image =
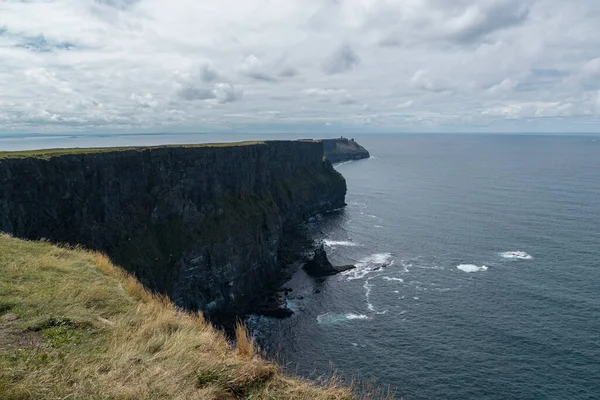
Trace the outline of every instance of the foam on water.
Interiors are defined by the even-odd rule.
[[[533,257],[527,253],[523,251],[508,251],[500,254],[503,258],[507,259],[511,259],[528,260],[532,259]]]
[[[396,278],[386,276],[382,277],[383,280],[390,281],[394,281],[403,282],[405,281],[401,278]]]
[[[370,273],[378,270],[385,266],[388,267],[394,264],[394,260],[392,260],[392,253],[377,253],[366,257],[359,260],[355,265],[356,269],[349,270],[342,273],[349,280],[361,279]]]
[[[326,246],[331,247],[341,246],[350,247],[358,246],[358,244],[354,242],[348,241],[338,241],[326,239],[322,241]]]
[[[346,314],[346,319],[351,320],[359,319],[360,320],[364,320],[369,319],[369,317],[365,315],[361,314],[357,314],[350,313]]]
[[[373,286],[370,282],[373,277],[367,278],[363,286],[364,287],[366,291],[365,295],[367,306],[367,307],[371,312],[375,312],[378,314],[384,314],[388,311],[387,309],[383,311],[378,311],[370,301],[370,296]]]
[[[348,160],[350,161],[345,161],[333,164],[333,167],[336,168],[343,165],[347,164],[355,160]]]
[[[350,321],[355,320],[366,320],[371,319],[367,316],[362,314],[350,313],[343,314],[337,313],[329,312],[324,314],[317,316],[317,321],[319,324],[326,325],[341,323]]]
[[[457,270],[458,269],[465,272],[470,273],[485,271],[489,268],[485,265],[480,267],[476,265],[470,264],[461,264],[457,266]]]

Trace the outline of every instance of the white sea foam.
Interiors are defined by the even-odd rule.
[[[348,313],[347,315],[346,313],[346,319],[351,320],[356,320],[354,319],[363,320],[369,319],[369,317],[365,315],[361,314]]]
[[[362,314],[351,313],[341,314],[329,312],[324,314],[317,316],[317,322],[320,324],[327,325],[332,324],[341,323],[354,320],[366,320],[371,319],[367,316]]]
[[[382,277],[383,280],[390,281],[394,281],[403,282],[405,281],[401,278],[396,278],[386,276]]]
[[[523,251],[508,251],[500,254],[502,258],[510,259],[529,260],[533,258],[532,256],[527,253]]]
[[[378,311],[370,301],[370,296],[373,286],[370,282],[370,280],[374,277],[371,277],[366,280],[363,286],[364,287],[366,291],[365,295],[367,306],[367,307],[371,312],[375,312],[380,315],[383,314],[387,313],[387,309],[383,311]]]
[[[376,271],[380,269],[385,266],[389,266],[393,265],[394,261],[392,258],[393,257],[391,253],[377,253],[361,259],[355,264],[356,269],[349,270],[342,273],[349,280],[361,279],[371,272]]]
[[[485,265],[480,267],[476,265],[470,264],[461,264],[456,267],[460,270],[469,273],[484,271],[485,271],[489,268]]]
[[[349,241],[338,241],[326,239],[322,241],[326,246],[331,247],[342,246],[349,247],[353,247],[358,245],[357,243]]]
[[[384,227],[379,225],[378,225],[374,225],[375,228],[379,228],[380,229]]]

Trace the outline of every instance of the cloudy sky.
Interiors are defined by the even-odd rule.
[[[37,132],[447,132],[600,132],[600,0],[141,0],[0,0],[0,133]]]

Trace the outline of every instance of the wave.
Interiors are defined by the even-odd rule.
[[[405,281],[401,278],[396,278],[386,276],[382,277],[383,280],[390,281],[394,281],[403,282]]]
[[[533,257],[527,253],[522,251],[508,251],[500,254],[503,258],[507,259],[511,259],[528,260],[532,259]]]
[[[376,253],[361,259],[355,264],[356,268],[348,271],[343,272],[342,275],[346,276],[347,280],[351,280],[360,279],[370,273],[382,269],[380,268],[391,266],[394,262],[392,253]]]
[[[344,165],[352,162],[355,160],[350,160],[346,161],[340,162],[333,164],[333,167],[336,168],[342,165]]]
[[[325,245],[329,247],[341,246],[350,247],[358,246],[358,244],[354,242],[348,241],[338,241],[326,239],[324,241],[323,239],[324,246]]]
[[[485,271],[489,268],[485,265],[480,267],[476,265],[470,264],[461,264],[457,266],[457,269],[469,273],[484,271]]]
[[[368,310],[370,311],[380,315],[387,313],[388,309],[386,309],[383,311],[378,311],[370,301],[370,294],[373,287],[373,286],[370,282],[370,281],[373,277],[367,279],[366,280],[363,286],[364,287],[366,291],[365,296]]]
[[[317,321],[319,324],[328,325],[332,324],[341,323],[354,320],[366,320],[371,319],[367,316],[362,314],[349,313],[343,314],[329,312],[324,314],[317,316]]]
[[[363,314],[358,314],[348,313],[350,314],[346,314],[346,319],[351,320],[357,319],[361,320],[365,320],[369,319],[369,317]]]

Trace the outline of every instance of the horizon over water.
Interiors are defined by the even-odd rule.
[[[346,208],[313,218],[302,226],[316,241],[323,241],[333,265],[355,264],[358,268],[333,277],[314,279],[300,270],[283,286],[293,288],[288,305],[296,314],[283,320],[252,316],[247,321],[261,347],[293,372],[309,377],[328,373],[331,365],[346,378],[374,379],[377,386],[390,387],[405,399],[600,399],[600,143],[594,135],[435,134],[347,134],[370,151],[372,158],[335,165],[347,180]],[[0,151],[64,147],[135,146],[268,139],[298,139],[320,134],[194,134],[154,135],[83,135],[32,137],[25,140],[0,135]]]

